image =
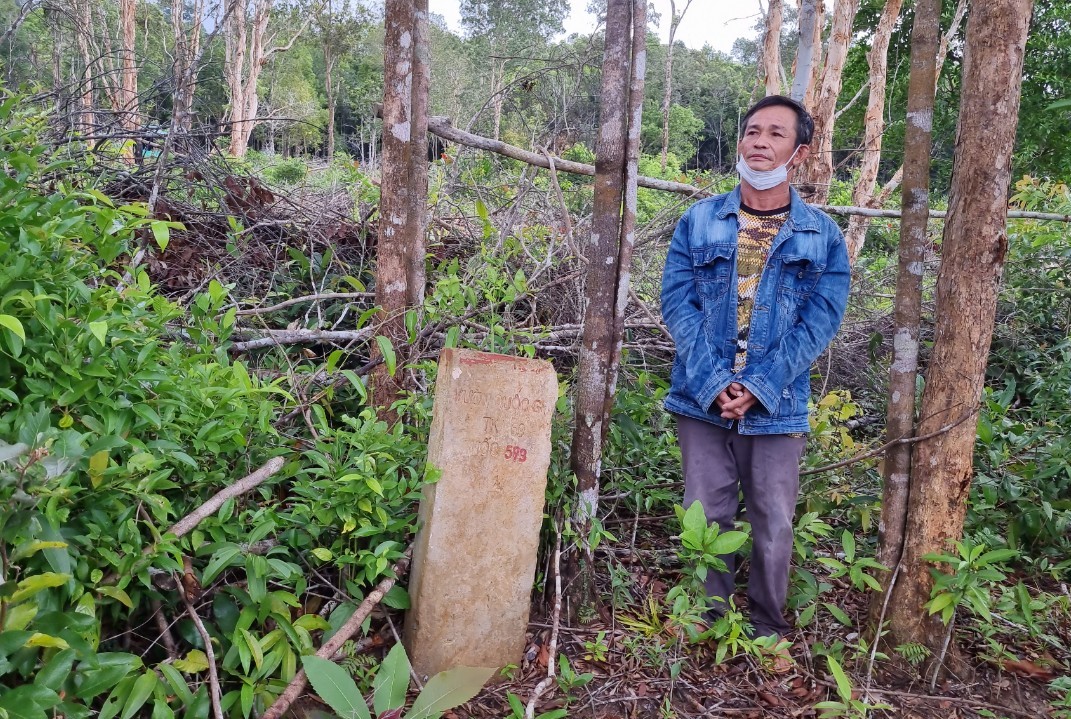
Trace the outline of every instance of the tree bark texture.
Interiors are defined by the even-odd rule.
[[[811,90],[814,77],[814,69],[817,64],[816,55],[820,51],[821,29],[821,0],[801,0],[799,8],[799,35],[794,75],[790,97],[803,103]]]
[[[889,382],[886,433],[888,440],[913,436],[915,417],[915,391],[918,368],[922,294],[923,262],[928,239],[929,187],[933,109],[942,0],[918,0],[913,25],[904,156],[904,188],[902,199],[898,270],[895,300],[893,354]],[[899,563],[903,545],[912,452],[910,443],[889,447],[884,456],[882,505],[877,561],[891,569]],[[878,623],[892,573],[881,573],[882,591],[873,596],[871,618]]]
[[[172,132],[187,133],[192,129],[193,104],[197,80],[197,68],[201,54],[201,36],[204,8],[204,0],[194,0],[190,8],[191,25],[187,27],[184,20],[185,0],[172,0],[171,11],[172,28],[175,46],[173,68],[175,86],[174,90]]]
[[[571,463],[578,480],[577,528],[583,538],[597,512],[602,446],[606,428],[606,395],[610,382],[611,353],[614,346],[614,315],[624,192],[630,76],[632,15],[635,4],[644,0],[609,0],[600,96],[600,115],[596,150],[594,203],[591,233],[583,248],[586,264],[582,345],[579,350],[574,429],[572,444]]]
[[[138,128],[137,68],[135,54],[136,20],[136,0],[121,0],[120,7],[121,47],[121,80],[120,84],[121,122],[124,129],[132,131]]]
[[[919,434],[924,435],[978,411],[995,317],[997,291],[1007,248],[1006,221],[1012,150],[1016,132],[1025,45],[1033,0],[989,0],[975,4],[968,22],[954,172],[948,217],[943,238],[943,257],[937,285],[935,338],[920,411]],[[971,479],[976,423],[973,418],[917,445],[913,452],[910,494],[900,575],[892,593],[888,613],[893,643],[920,643],[939,651],[944,630],[937,617],[927,616],[925,609],[933,584],[925,554],[949,549],[948,543],[961,537]]]
[[[870,50],[867,57],[869,69],[869,92],[867,108],[864,119],[864,138],[859,175],[853,188],[852,204],[858,206],[872,206],[881,155],[882,140],[885,128],[884,119],[887,79],[889,42],[904,0],[887,0],[873,36]],[[862,248],[870,222],[868,218],[856,216],[850,219],[845,238],[850,262],[854,264]]]
[[[329,161],[334,157],[335,145],[335,121],[337,88],[333,78],[333,72],[338,59],[338,52],[332,39],[333,22],[334,18],[332,0],[327,0],[325,7],[325,14],[326,26],[323,30],[324,40],[322,47],[324,58],[325,88],[327,103],[326,154]]]
[[[429,70],[427,42],[427,0],[388,0],[386,4],[384,51],[383,148],[382,160],[379,240],[377,250],[376,303],[381,309],[380,334],[388,338],[398,353],[400,366],[404,353],[400,351],[406,340],[404,314],[423,293],[424,225],[427,181],[426,146],[428,74]],[[393,423],[398,417],[390,408],[404,387],[401,370],[391,377],[385,365],[379,365],[372,374],[373,401],[382,419]],[[419,280],[413,278],[416,262],[420,263]],[[420,281],[421,288],[411,287],[411,281]]]
[[[781,78],[782,74],[780,52],[780,38],[783,21],[783,0],[769,0],[763,44],[763,80],[766,96],[780,94],[781,90]]]
[[[419,308],[423,305],[426,280],[426,244],[428,173],[427,143],[428,123],[428,104],[431,68],[428,20],[429,0],[414,0],[414,27],[412,109],[412,130],[409,179],[411,203],[407,234],[407,304]]]
[[[810,201],[820,204],[827,202],[833,170],[832,143],[836,102],[841,90],[844,65],[852,33],[853,22],[859,6],[859,0],[836,0],[831,31],[826,50],[826,58],[820,88],[812,110],[815,126],[812,157],[805,166],[804,178],[800,184],[812,186],[813,190]]]
[[[667,50],[664,71],[664,89],[661,109],[663,122],[662,131],[661,167],[663,174],[666,170],[669,139],[669,123],[672,94],[672,72],[674,53],[674,44],[676,32],[682,20],[690,5],[692,0],[686,0],[680,14],[676,14],[676,0],[670,0],[671,11]]]

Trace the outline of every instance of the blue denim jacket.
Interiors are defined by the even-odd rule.
[[[723,420],[713,400],[734,380],[744,384],[759,400],[738,423],[740,434],[771,434],[807,432],[811,366],[837,332],[845,310],[851,270],[842,233],[831,217],[805,204],[792,189],[790,215],[773,241],[759,285],[750,323],[746,365],[738,374],[733,372],[737,335],[737,244],[740,186],[730,193],[697,201],[681,218],[670,245],[662,285],[662,313],[676,345],[670,392],[665,402],[666,410],[730,428],[733,420]]]

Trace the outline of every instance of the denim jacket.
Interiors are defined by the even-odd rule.
[[[713,400],[734,380],[746,386],[758,401],[739,422],[740,434],[771,434],[807,432],[811,366],[835,335],[845,311],[851,270],[842,233],[831,217],[805,204],[793,189],[789,216],[774,239],[758,287],[749,327],[746,366],[737,374],[733,370],[737,341],[737,233],[741,197],[739,186],[732,192],[698,201],[681,218],[670,245],[662,284],[661,311],[676,345],[676,354],[671,376],[671,389],[664,406],[672,412],[731,428],[732,420],[723,420]]]

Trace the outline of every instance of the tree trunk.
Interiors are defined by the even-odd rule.
[[[412,131],[409,178],[410,208],[407,244],[407,302],[409,306],[419,308],[423,305],[426,280],[425,262],[426,258],[427,197],[428,189],[428,104],[430,84],[430,44],[428,22],[428,0],[414,0],[412,108]]]
[[[904,155],[904,183],[894,321],[893,356],[889,381],[886,434],[889,439],[908,438],[913,435],[921,317],[923,264],[927,240],[932,122],[936,81],[936,56],[940,34],[941,0],[918,0],[913,26]],[[898,564],[903,546],[912,450],[910,444],[892,446],[885,452],[883,474],[884,480],[877,560],[891,570]],[[881,615],[892,574],[882,573],[881,578],[883,591],[872,596],[871,617],[875,626],[884,619]]]
[[[326,2],[326,16],[327,26],[324,33],[325,40],[321,46],[324,54],[325,74],[325,89],[328,107],[326,138],[326,151],[328,162],[333,159],[335,147],[335,137],[336,88],[333,81],[333,74],[334,66],[337,61],[337,52],[331,39],[333,17],[331,0]]]
[[[864,120],[864,138],[861,163],[858,177],[853,188],[852,204],[861,207],[871,207],[874,200],[874,193],[881,156],[887,79],[888,49],[892,32],[898,19],[903,0],[887,0],[874,33],[868,58],[869,72],[869,98]],[[854,264],[862,248],[870,222],[868,217],[854,216],[849,219],[848,229],[845,238],[850,262]]]
[[[803,103],[811,91],[815,76],[814,70],[818,63],[816,57],[821,45],[821,0],[801,0],[799,10],[799,36],[793,82],[789,97]]]
[[[175,87],[173,101],[174,120],[172,125],[173,131],[185,134],[191,130],[193,105],[197,78],[197,68],[200,58],[200,45],[204,0],[194,0],[191,9],[191,25],[187,28],[183,19],[185,4],[184,0],[172,0],[171,11],[172,28],[175,46],[173,69]]]
[[[951,426],[949,430],[916,445],[912,460],[912,475],[900,575],[892,592],[888,615],[893,644],[921,643],[938,652],[945,632],[937,616],[927,616],[924,605],[929,599],[933,583],[924,554],[949,550],[949,541],[961,537],[972,473],[972,456],[976,433],[976,418],[995,318],[997,291],[1007,248],[1006,213],[1026,39],[1033,0],[990,0],[975,5],[968,22],[953,182],[942,248],[942,265],[938,275],[935,338],[922,401],[918,431],[920,436]]]
[[[769,4],[766,19],[766,26],[763,43],[763,78],[766,96],[780,94],[781,90],[781,77],[782,73],[780,57],[780,39],[783,17],[783,0],[769,0]]]
[[[75,84],[79,89],[81,109],[80,130],[87,135],[92,133],[96,124],[94,116],[95,106],[96,66],[90,47],[89,35],[92,31],[93,23],[90,0],[76,0],[71,8],[78,26],[75,30],[76,39],[84,70],[82,77],[77,79]]]
[[[578,497],[574,516],[576,531],[585,543],[597,513],[603,444],[607,432],[614,385],[616,312],[619,305],[619,272],[627,279],[629,256],[622,263],[622,208],[626,193],[626,164],[634,133],[637,143],[641,125],[630,126],[630,109],[637,117],[642,109],[629,104],[629,94],[636,74],[641,88],[645,62],[645,49],[633,46],[646,44],[643,29],[633,38],[633,18],[645,22],[645,0],[609,0],[600,96],[600,118],[596,149],[596,180],[591,234],[583,249],[586,261],[584,296],[583,336],[579,355],[571,465],[578,482]],[[584,586],[573,584],[573,594],[584,590]],[[629,179],[635,180],[635,172],[630,170]],[[575,574],[575,559],[570,574]]]
[[[675,0],[670,0],[671,17],[664,71],[664,90],[661,110],[663,122],[662,133],[661,166],[662,172],[665,173],[667,162],[669,135],[669,122],[672,92],[672,68],[673,64],[675,35],[680,23],[691,4],[691,0],[686,0],[680,14],[676,14],[676,5]]]
[[[820,89],[812,110],[815,126],[812,157],[805,165],[804,178],[801,183],[812,188],[811,202],[823,204],[828,200],[829,186],[833,172],[832,143],[836,102],[841,90],[843,70],[852,33],[852,27],[860,0],[837,0],[835,8]]]
[[[414,0],[387,0],[385,7],[383,133],[379,238],[377,248],[375,303],[381,308],[380,334],[389,339],[395,349],[400,349],[405,340],[404,312],[407,306],[408,290],[407,282],[410,221],[412,200],[409,179],[412,165],[413,97],[414,76],[413,57]],[[403,389],[402,372],[393,373],[384,363],[376,367],[372,375],[373,401],[381,418],[392,424],[397,421],[397,414],[391,408]]]
[[[949,28],[941,38],[939,46],[936,53],[935,78],[939,80],[950,42],[957,34],[965,14],[967,6],[967,0],[959,0]],[[872,206],[881,207],[899,187],[904,175],[904,168],[903,163],[876,196]],[[934,92],[936,95],[936,79],[934,85]]]
[[[122,106],[122,123],[125,129],[132,131],[136,130],[138,126],[137,68],[135,54],[136,0],[122,0],[120,6],[121,28],[121,72],[120,95]]]

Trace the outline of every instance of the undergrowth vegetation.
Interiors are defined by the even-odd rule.
[[[218,261],[194,288],[163,288],[158,264],[130,268],[130,257],[147,245],[165,262],[194,234],[180,220],[151,217],[144,202],[106,194],[90,172],[48,149],[43,116],[9,98],[0,109],[0,410],[0,717],[208,716],[210,665],[218,670],[225,715],[243,719],[260,714],[402,556],[413,534],[420,488],[437,476],[425,467],[431,392],[415,391],[397,407],[405,421],[388,427],[368,405],[366,375],[376,360],[364,346],[240,349],[258,332],[327,327],[367,333],[373,320],[366,226],[347,247],[272,235],[277,262],[250,270],[240,262],[270,243],[232,214],[221,242],[234,267]],[[407,372],[422,391],[433,386],[438,348],[456,346],[554,359],[562,380],[553,426],[553,449],[538,590],[553,605],[552,553],[557,528],[570,546],[591,549],[599,564],[596,600],[583,617],[596,623],[606,603],[616,621],[569,643],[553,658],[565,712],[611,665],[666,679],[664,715],[672,714],[674,687],[693,681],[707,660],[768,663],[771,647],[752,639],[737,607],[711,623],[701,582],[725,553],[749,550],[747,517],[722,534],[681,503],[680,458],[671,419],[662,409],[670,351],[655,322],[632,321],[603,466],[602,511],[589,537],[577,537],[567,524],[575,494],[568,450],[578,259],[561,245],[560,205],[545,174],[532,187],[555,200],[527,205],[515,177],[522,167],[461,154],[433,165],[430,200],[443,215],[430,249],[427,297],[406,324],[414,351],[403,365],[388,342],[375,342],[391,372]],[[994,667],[1028,666],[1052,685],[1053,711],[1067,711],[1071,689],[1057,674],[1069,656],[1071,601],[1066,591],[1071,549],[1071,338],[1071,249],[1063,227],[1019,220],[1010,226],[1010,252],[979,434],[966,539],[933,561],[945,567],[930,605],[973,657]],[[911,670],[927,663],[924,646],[876,647],[866,634],[867,594],[875,588],[880,476],[874,459],[850,462],[877,444],[885,406],[879,384],[886,369],[895,226],[874,225],[847,323],[852,334],[816,365],[812,424],[797,518],[789,606],[808,645],[808,671],[834,678],[829,692],[795,694],[828,715],[864,716],[880,706],[852,688],[878,662]],[[347,211],[359,216],[377,201],[374,182],[343,156],[317,166],[252,157],[246,166],[274,186],[341,194]],[[250,492],[230,498],[189,530],[174,528],[215,493],[277,458],[280,470]],[[1017,207],[1071,213],[1067,186],[1025,177],[1012,200]],[[355,702],[371,691],[379,662],[349,641],[340,662],[355,679],[335,700]],[[633,280],[639,299],[654,304],[660,268],[655,231],[638,257]],[[641,191],[642,223],[672,225],[683,206],[677,198]],[[591,181],[560,178],[566,208],[583,219],[591,210]],[[344,301],[250,312],[251,306],[314,292],[345,293]],[[384,600],[391,610],[408,606],[407,593],[397,585]],[[230,209],[207,192],[198,197],[206,213]],[[523,715],[517,696],[506,690],[502,712]],[[578,144],[565,156],[590,162],[590,152]],[[659,175],[658,162],[646,159],[643,171]],[[396,654],[388,673],[405,676]],[[665,177],[682,175],[670,158]]]

